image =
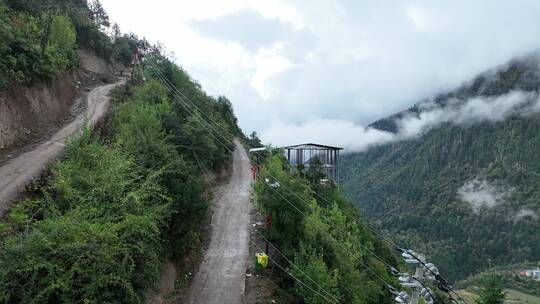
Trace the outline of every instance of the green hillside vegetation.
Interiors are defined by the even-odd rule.
[[[540,262],[536,263],[526,263],[495,267],[489,269],[485,271],[474,275],[458,283],[458,287],[465,288],[472,286],[479,286],[486,277],[493,276],[499,277],[504,287],[509,288],[540,298],[540,281],[535,280],[521,275],[519,272],[525,269],[535,269],[540,266]]]
[[[107,14],[97,0],[90,2],[79,0],[0,0],[0,89],[4,89],[10,85],[17,84],[29,85],[38,80],[47,81],[55,78],[67,70],[78,68],[78,61],[76,49],[90,49],[106,60],[116,60],[125,64],[129,63],[132,54],[136,47],[147,43],[138,39],[133,35],[121,35],[118,31],[114,37],[107,36],[103,31],[110,26]]]
[[[227,163],[231,156],[198,124],[199,114],[186,112],[171,97],[162,85],[147,74],[147,83],[132,82],[115,92],[113,115],[106,127],[96,131],[86,130],[82,135],[68,143],[64,157],[52,166],[46,179],[35,186],[35,195],[15,206],[2,226],[0,251],[0,303],[143,303],[146,290],[159,284],[161,265],[167,255],[178,261],[200,247],[200,231],[207,212],[208,202],[201,170],[194,157],[196,152],[208,169],[217,168]],[[230,103],[223,97],[217,99],[207,96],[195,82],[184,71],[163,58],[161,62],[172,83],[194,97],[192,101],[203,111],[214,118],[229,133],[227,140],[232,141],[238,130]]]
[[[382,262],[368,252],[373,252],[395,266],[396,261],[390,250],[363,225],[364,221],[357,213],[356,208],[343,196],[335,185],[322,186],[320,182],[321,174],[316,170],[311,169],[302,174],[289,175],[288,163],[280,156],[273,155],[266,160],[254,188],[255,201],[262,214],[272,214],[272,228],[265,233],[270,240],[293,264],[289,266],[285,259],[274,253],[272,258],[288,269],[291,274],[305,283],[307,287],[280,271],[275,274],[275,279],[283,291],[296,298],[299,303],[328,303],[332,298],[340,303],[394,303],[383,282],[370,273],[370,269],[393,285],[398,286]],[[275,190],[266,183],[267,178],[271,183],[278,181],[280,186]],[[312,289],[324,295],[327,299],[315,294]]]
[[[540,165],[537,155],[540,150],[540,117],[537,113],[525,116],[514,115],[501,122],[480,122],[469,125],[444,124],[427,132],[420,137],[370,148],[366,152],[345,154],[341,162],[343,186],[348,196],[356,202],[376,226],[386,231],[395,241],[423,253],[453,280],[462,279],[493,266],[540,260],[540,203]],[[538,61],[534,57],[512,62],[498,71],[484,74],[455,91],[435,98],[436,103],[442,106],[452,97],[463,99],[475,96],[497,96],[517,89],[532,92],[538,92],[540,85]],[[484,207],[475,212],[469,203],[462,201],[457,192],[465,183],[480,178],[508,190],[503,203],[490,208]],[[407,111],[374,123],[372,127],[393,132],[397,131],[396,118],[421,111],[419,107],[413,107]],[[523,209],[532,211],[532,215],[519,216],[518,212]]]
[[[533,296],[516,290],[510,289],[505,289],[506,296],[505,299],[505,303],[524,304],[540,304],[540,297],[536,296]]]
[[[510,289],[505,289],[505,298],[503,303],[524,304],[540,304],[540,297],[535,296],[524,293],[516,290]],[[459,290],[458,292],[463,298],[468,303],[475,303],[475,301],[478,297],[477,293],[480,291],[477,289],[472,290],[471,288],[467,290]]]

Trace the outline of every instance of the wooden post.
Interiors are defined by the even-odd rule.
[[[412,294],[411,295],[411,299],[410,303],[413,304],[419,304],[420,292],[422,288],[423,287],[419,287],[417,288],[413,288]],[[424,276],[424,268],[422,264],[418,263],[416,267],[415,273],[415,277],[420,280],[422,280]],[[421,261],[425,262],[425,257],[420,255],[418,256]]]
[[[267,231],[270,231],[272,227],[272,214],[270,213],[268,213],[266,218],[267,222]],[[268,256],[269,252],[269,243],[270,242],[266,241],[265,252]]]

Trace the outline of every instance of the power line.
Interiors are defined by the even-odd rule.
[[[163,74],[156,65],[149,61],[150,66],[160,79],[173,94],[175,98],[180,99],[179,104],[187,111],[192,114],[196,111],[200,114],[196,105],[190,102],[188,98],[175,87]],[[210,123],[204,120],[198,120],[203,128],[211,129],[213,130],[208,130],[210,135],[220,143],[224,148],[232,153],[233,151],[213,134],[212,131],[216,132],[216,134],[226,141],[230,140],[223,137],[220,132],[214,129]],[[381,239],[399,251],[399,246],[376,231],[366,223],[361,223],[352,216],[344,212],[350,218],[355,222],[365,227]],[[451,296],[449,291],[455,292],[443,277],[439,275],[435,278],[441,279],[440,284],[444,288],[449,290],[444,290]],[[306,215],[300,210],[273,187],[269,187],[273,190],[295,209],[302,214]],[[306,201],[293,191],[284,187],[289,192],[298,197],[301,201],[310,206]],[[332,203],[317,193],[313,192],[317,196],[328,203],[332,204]],[[182,103],[182,101],[191,105],[196,110],[190,110],[187,106]],[[376,255],[373,255],[377,258],[388,265],[387,262]],[[204,115],[215,124],[219,125],[208,116]],[[203,125],[203,121],[208,125],[208,128]],[[270,174],[268,174],[271,178],[278,180]],[[260,153],[256,152],[256,154],[261,155]],[[423,263],[423,262],[418,259],[419,262]],[[455,294],[461,298],[457,293]],[[183,97],[179,96],[180,93]]]
[[[193,110],[183,103],[187,103],[177,94],[175,94],[173,90],[174,86],[170,85],[167,81],[166,77],[162,74],[156,66],[149,62],[150,68],[154,71],[154,75],[156,76],[165,84],[166,88],[173,92],[176,102],[181,105],[186,111],[192,115],[197,114],[201,115],[202,112],[194,105],[192,104],[190,105],[196,109]],[[227,150],[232,153],[232,150],[226,145],[218,138],[217,138],[215,134],[210,131],[209,134]],[[197,119],[201,124],[204,128],[208,128],[203,125],[203,122],[207,124],[208,127],[212,128],[213,131],[224,139],[220,134],[220,133],[215,130],[211,124],[201,119]],[[225,138],[226,142],[229,140]]]
[[[150,61],[149,63],[154,69],[168,85],[170,89],[177,97],[191,106],[197,109],[197,106],[185,96],[182,92],[178,90],[170,80],[162,73],[157,65],[156,55],[150,54],[149,56],[154,60],[154,64]],[[200,115],[205,117],[219,128],[221,126],[213,118],[201,111],[197,111]],[[227,133],[228,136],[232,137],[232,134],[228,134],[226,130],[219,130],[218,134],[221,134],[222,132]],[[210,123],[208,124],[214,131],[216,131]]]
[[[368,271],[374,275],[378,279],[382,281],[390,293],[394,295],[397,294],[397,290],[389,283],[378,274],[371,268],[363,262],[364,261],[359,260],[360,264]],[[295,207],[294,204],[284,197],[275,189],[266,183],[264,184],[266,184],[286,201],[291,205],[294,206],[298,212],[298,208]],[[337,240],[331,235],[329,235],[339,246],[343,246],[343,244]],[[343,247],[344,250],[348,249]],[[305,200],[304,203],[306,203]],[[312,207],[311,205],[310,208]]]
[[[346,213],[343,209],[341,209],[343,213],[353,220],[353,221],[369,230],[377,236],[383,241],[387,243],[392,247],[395,248],[399,248],[394,242],[384,236],[379,232],[377,231],[366,222],[359,222],[361,221],[355,219],[355,217],[351,215]],[[333,204],[334,203],[330,201],[323,196],[319,194],[315,191],[312,192],[319,198],[329,204]]]
[[[182,101],[184,101],[184,99],[175,94],[174,85],[169,82],[166,78],[152,62],[149,62],[150,67],[159,75],[157,75],[161,80],[165,82],[168,89],[173,92],[173,95]],[[305,216],[307,215],[286,198],[278,191],[272,187],[269,187],[274,191],[298,212]],[[312,207],[304,199],[300,197],[295,192],[285,189],[297,197],[309,207]],[[185,105],[184,107],[188,112],[192,113],[196,110],[191,111]],[[226,146],[219,140],[218,140],[226,149],[231,150]],[[189,103],[193,107],[197,107],[193,103]],[[206,122],[210,127],[211,127],[210,123]],[[213,133],[210,131],[208,132],[211,134]],[[380,259],[376,254],[375,256]],[[381,260],[386,263],[382,258]],[[274,179],[276,178],[270,175]],[[215,140],[217,138],[214,136]],[[201,125],[203,126],[201,121]],[[175,91],[178,92],[178,90]]]
[[[340,302],[336,298],[323,288],[309,276],[300,268],[286,257],[276,246],[272,243],[256,228],[254,228],[257,233],[267,242],[291,265],[293,266],[299,271],[314,284],[316,285],[322,290],[330,297],[339,303]]]
[[[204,175],[205,177],[208,173],[208,176],[210,176],[211,182],[215,183],[215,182],[214,178],[210,175],[200,160],[195,151],[196,150],[192,150],[192,152],[197,162],[199,167]],[[215,197],[217,197],[217,194],[213,186],[210,183],[210,188]]]
[[[276,189],[272,187],[269,188],[271,189],[283,199],[292,207],[298,212],[304,216],[306,216],[306,214],[302,211],[282,194]],[[165,77],[162,73],[157,70],[156,66],[151,63],[149,63],[151,68],[155,71],[155,72],[160,74],[158,77],[163,81],[165,81]],[[169,90],[173,91],[172,88],[174,86],[167,81],[166,85]],[[300,198],[302,202],[303,202],[311,208],[312,206],[309,205],[306,201],[301,198]],[[179,97],[173,92],[174,96],[182,100],[183,102],[183,99]],[[192,113],[195,111],[191,111],[186,108],[188,107],[184,107],[188,112]],[[298,196],[295,192],[289,191],[289,192],[298,197]],[[392,286],[386,282],[385,283],[386,286]],[[233,151],[229,149],[224,145],[226,149],[227,149],[231,152]],[[196,107],[195,105],[191,103],[192,107]],[[374,271],[370,269],[371,272],[375,273]],[[210,126],[210,123],[206,122],[209,126]],[[275,179],[276,178],[271,175],[270,176]],[[201,122],[202,127],[203,126],[204,129],[204,127]],[[272,247],[276,248],[274,245]],[[218,140],[220,143],[222,142]],[[365,265],[364,263],[364,267],[366,267]],[[212,133],[211,131],[208,132]]]
[[[333,303],[339,303],[339,301],[336,301],[325,296],[320,293],[312,288],[301,280],[292,274],[277,262],[269,256],[268,255],[269,260],[284,272],[287,274],[302,285],[307,288],[314,293],[328,302]],[[262,251],[262,250],[252,239],[251,241],[257,248],[257,250]]]
[[[159,75],[157,75],[166,85],[169,90],[173,93],[174,97],[180,99],[180,104],[190,113],[201,113],[197,109],[193,110],[189,109],[187,106],[182,104],[182,101],[187,102],[174,91],[179,92],[166,78],[152,62],[149,62],[150,67]],[[218,132],[217,132],[209,122],[204,121],[212,130],[209,130],[209,133],[221,144],[229,151],[232,153],[232,150],[217,138],[212,132],[213,131],[215,132],[224,139],[224,137]],[[365,223],[363,226],[371,231],[381,239],[385,241],[394,247],[399,248],[396,244],[380,235],[375,230]],[[300,210],[280,193],[272,187],[270,188],[272,189],[298,212],[305,216],[305,213]],[[298,196],[295,192],[290,190],[285,187],[285,189],[297,197],[303,202],[309,206],[311,206],[304,199]],[[314,192],[318,197],[331,204],[327,199]],[[373,255],[377,258],[386,264],[388,263],[376,255]],[[193,108],[198,108],[194,103],[189,102]],[[352,216],[348,215],[354,221],[359,224]],[[204,128],[202,121],[199,121]],[[277,180],[276,178],[269,174],[273,178]],[[214,120],[213,122],[217,124]],[[182,94],[184,97],[186,96]],[[211,118],[207,116],[209,119]]]

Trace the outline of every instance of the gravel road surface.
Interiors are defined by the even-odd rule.
[[[249,229],[251,205],[250,200],[250,185],[251,181],[250,164],[244,147],[235,139],[235,150],[233,154],[232,176],[228,184],[224,185],[217,191],[218,197],[214,198],[214,212],[211,221],[211,230],[210,243],[203,260],[192,282],[188,303],[201,304],[241,304],[244,291],[246,269],[249,258]]]

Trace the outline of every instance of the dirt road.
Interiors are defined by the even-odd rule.
[[[217,191],[218,195],[214,200],[214,212],[211,222],[211,240],[200,267],[193,280],[188,303],[203,304],[240,304],[244,292],[245,274],[249,256],[249,229],[251,205],[250,200],[250,185],[251,179],[249,162],[244,147],[235,139],[235,150],[233,154],[233,170],[231,178],[228,184],[224,185]]]
[[[92,126],[104,115],[109,105],[110,97],[107,96],[112,89],[116,86],[124,83],[124,80],[113,84],[101,86],[94,89],[87,95],[87,107],[85,111],[79,115],[70,123],[65,126],[53,135],[47,141],[42,143],[32,150],[20,155],[6,163],[4,166],[0,167],[0,214],[3,214],[9,207],[9,203],[13,201],[32,179],[38,177],[47,162],[57,156],[62,150],[67,139],[81,129],[87,120]]]

